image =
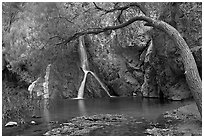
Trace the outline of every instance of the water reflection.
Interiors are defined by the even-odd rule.
[[[127,116],[142,117],[153,121],[157,119],[157,117],[166,111],[168,111],[179,107],[193,102],[191,101],[182,101],[184,102],[178,101],[161,103],[160,100],[156,99],[152,99],[128,97],[119,97],[115,98],[99,98],[95,99],[71,100],[65,100],[59,99],[51,100],[51,101],[47,99],[42,100],[41,112],[42,120],[45,121],[38,125],[25,129],[22,135],[35,135],[34,130],[35,132],[36,126],[38,130],[41,129],[45,129],[46,131],[51,129],[50,122],[56,122],[54,121],[62,122],[66,122],[70,120],[75,117],[92,115],[99,114],[122,114]]]
[[[86,117],[87,114],[85,105],[85,101],[83,100],[78,100],[78,107],[80,115],[80,116],[84,116],[85,115]]]
[[[50,99],[47,98],[43,99],[43,114],[44,120],[47,125],[48,130],[51,130],[50,122],[51,122],[49,109],[50,103],[49,105],[49,100]]]
[[[149,119],[154,119],[160,115],[160,114],[165,112],[165,111],[173,109],[181,106],[184,105],[190,102],[181,102],[177,101],[173,102],[168,102],[162,103],[157,99],[130,98],[119,97],[117,98],[104,98],[76,100],[64,100],[60,99],[53,101],[49,104],[49,108],[46,108],[46,104],[44,104],[45,108],[44,106],[43,112],[45,119],[46,122],[53,121],[60,121],[69,120],[75,117],[82,116],[92,115],[97,114],[122,114],[139,117],[145,117]],[[46,103],[46,99],[44,102]]]
[[[157,99],[153,99],[133,98],[129,98],[121,97],[119,98],[100,98],[94,99],[72,100],[65,100],[59,99],[54,101],[52,100],[51,102],[46,99],[43,101],[43,105],[41,115],[43,118],[45,123],[48,123],[54,121],[60,121],[58,122],[69,120],[75,117],[92,115],[99,114],[121,114],[133,116],[138,117],[144,117],[150,119],[156,119],[158,116],[166,111],[179,107],[189,102],[178,102],[180,101],[172,102],[168,102],[162,103]],[[48,108],[47,105],[48,101],[49,102],[50,102]],[[48,128],[50,127],[49,125]]]

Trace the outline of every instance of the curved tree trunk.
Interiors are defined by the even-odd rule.
[[[186,80],[190,89],[194,99],[196,103],[201,116],[202,116],[202,84],[201,79],[199,75],[196,63],[192,54],[187,44],[178,31],[174,28],[168,24],[162,21],[156,21],[158,22],[154,22],[153,26],[154,26],[157,28],[162,30],[169,35],[172,40],[173,40],[180,50],[181,51],[181,55],[183,62],[185,70],[185,72]]]

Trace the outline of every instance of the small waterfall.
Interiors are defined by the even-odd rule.
[[[100,80],[96,74],[91,71],[89,72],[94,76],[101,86],[106,92],[109,97],[115,97],[110,95],[110,94],[104,85]]]
[[[43,84],[44,89],[44,93],[43,97],[46,99],[47,98],[49,98],[49,87],[48,89],[49,81],[49,77],[51,64],[49,64],[46,69],[45,82]]]
[[[81,59],[80,57],[81,61],[81,66],[83,71],[86,72],[84,71],[89,71],[89,67],[87,55],[86,51],[84,47],[84,43],[82,35],[80,38],[79,36],[79,44],[80,48],[79,46],[80,52]]]
[[[94,76],[101,86],[106,92],[109,97],[112,97],[104,85],[97,76],[96,74],[91,71],[90,72],[88,61],[87,55],[86,51],[84,47],[84,41],[83,36],[80,36],[79,39],[79,47],[81,59],[81,67],[84,73],[84,77],[82,81],[78,91],[78,94],[77,98],[74,99],[83,99],[84,93],[84,89],[86,81],[87,75],[89,72]]]
[[[83,99],[84,91],[86,79],[87,75],[89,71],[82,70],[84,71],[84,77],[82,81],[78,91],[78,95],[77,98],[79,99]]]

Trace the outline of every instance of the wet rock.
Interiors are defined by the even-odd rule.
[[[148,129],[147,128],[146,133],[154,136],[160,136],[164,135],[164,132],[169,134],[169,129],[163,129],[154,127],[155,128],[150,129]]]
[[[32,120],[30,123],[30,124],[34,125],[38,124],[36,122]]]
[[[6,127],[10,127],[17,126],[17,122],[9,121],[11,122],[6,123],[5,126]]]
[[[42,77],[38,77],[38,79],[33,82],[32,83],[28,88],[28,90],[30,94],[30,98],[37,98],[35,97],[39,96],[43,95],[44,89],[43,88],[44,78]]]

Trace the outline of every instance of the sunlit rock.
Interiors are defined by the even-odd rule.
[[[40,96],[43,95],[43,90],[44,92],[43,87],[44,79],[41,77],[40,77],[32,83],[28,88],[28,90],[30,94],[30,98],[35,98]]]
[[[6,123],[5,127],[10,127],[17,126],[17,122],[9,121],[11,122]]]
[[[33,125],[36,125],[36,122],[32,120],[30,123]]]

